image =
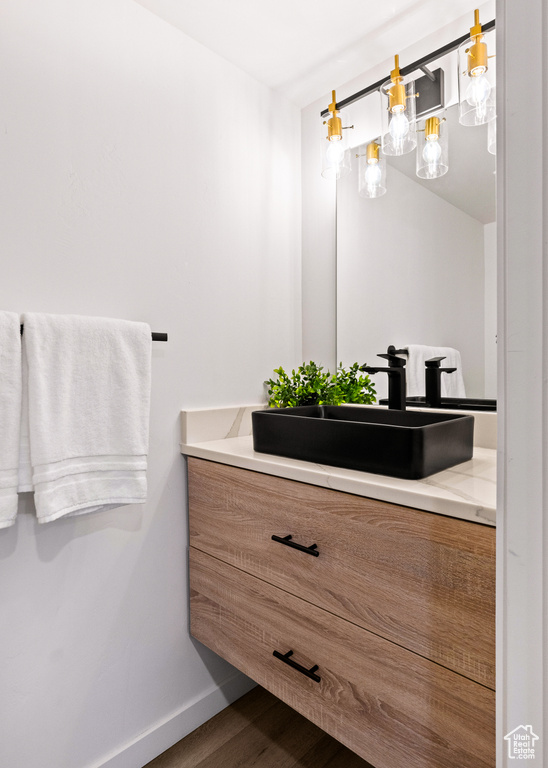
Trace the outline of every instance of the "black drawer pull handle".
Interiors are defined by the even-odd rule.
[[[272,535],[272,540],[281,543],[298,550],[317,557],[319,556],[319,552],[315,543],[307,547],[292,541],[292,536],[290,535],[283,537]]]
[[[319,683],[321,680],[320,676],[316,675],[315,673],[318,669],[318,665],[315,665],[309,669],[307,669],[290,658],[293,654],[293,650],[289,650],[285,655],[275,650],[272,655],[279,659],[301,673],[314,681]]]

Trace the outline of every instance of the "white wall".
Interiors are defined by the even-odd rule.
[[[496,398],[497,386],[497,245],[496,234],[497,226],[495,221],[484,226],[484,253],[485,275],[484,279],[485,293],[485,319],[484,323],[485,335],[485,398]]]
[[[300,117],[297,108],[130,0],[9,0],[3,3],[0,54],[1,281],[0,306],[4,309],[121,317],[149,322],[154,330],[169,332],[169,343],[154,345],[148,504],[37,526],[30,498],[25,497],[15,526],[0,532],[0,678],[2,682],[0,765],[37,768],[135,768],[209,717],[243,687],[237,678],[219,693],[218,686],[233,676],[233,669],[188,637],[187,526],[184,460],[178,452],[180,408],[255,402],[263,396],[262,381],[278,366],[300,363]]]
[[[374,200],[361,198],[357,193],[357,167],[352,174],[339,181],[337,191],[337,346],[338,358],[346,365],[357,361],[371,365],[383,363],[377,356],[391,344],[399,347],[410,344],[453,347],[461,351],[462,369],[467,395],[481,397],[484,391],[484,294],[483,225],[468,215],[394,168],[388,167],[387,185],[391,193]],[[380,373],[373,377],[378,395],[385,398],[387,391],[387,375]]]

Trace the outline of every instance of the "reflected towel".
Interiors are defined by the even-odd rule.
[[[20,316],[15,313],[1,311],[0,316],[0,478],[0,528],[8,527],[14,523],[17,513],[17,496],[20,424],[21,420],[21,349]]]
[[[38,522],[46,522],[68,515],[82,514],[145,501],[147,491],[146,476],[149,428],[151,341],[150,327],[146,324],[112,319],[28,313],[23,316],[24,326],[23,357],[25,400],[21,445],[19,490],[34,490]]]
[[[425,361],[434,357],[445,357],[441,364],[443,368],[456,367],[456,371],[450,374],[442,373],[441,380],[441,397],[466,397],[460,352],[455,349],[447,347],[439,347],[420,345],[408,345],[403,348],[409,351],[408,360],[406,367],[407,397],[425,396]]]

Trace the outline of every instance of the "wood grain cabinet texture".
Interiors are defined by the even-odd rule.
[[[494,683],[495,641],[495,532],[494,528],[189,457],[191,632],[195,637],[378,768],[493,768],[495,764],[495,706]],[[307,553],[271,539],[273,535],[309,549]],[[313,670],[311,678],[298,670]]]

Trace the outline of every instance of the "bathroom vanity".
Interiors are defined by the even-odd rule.
[[[319,486],[329,484],[316,464],[317,484],[311,475],[299,475],[305,462],[254,455],[245,434],[221,440],[191,442],[184,426],[182,451],[188,454],[190,542],[191,628],[192,635],[378,768],[492,768],[495,764],[495,531],[489,510],[468,492],[459,504],[447,504],[448,515],[430,509],[443,503],[443,475],[459,474],[459,466],[424,481],[405,481],[339,469],[348,484],[356,474],[353,492]],[[487,482],[488,449],[478,449],[478,458],[461,466],[461,482],[477,460],[478,488]],[[413,506],[385,500],[391,495],[404,497],[407,488]],[[427,510],[420,508],[421,484]]]

